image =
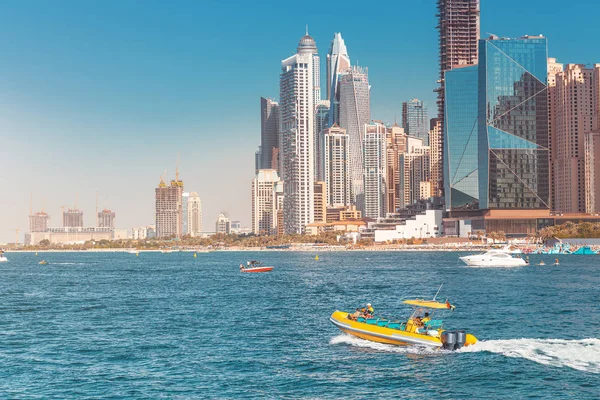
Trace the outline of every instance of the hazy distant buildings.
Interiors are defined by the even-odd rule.
[[[112,211],[108,209],[102,209],[98,214],[98,227],[108,228],[115,229],[114,221],[115,217],[115,213]]]
[[[340,33],[335,33],[334,38],[331,43],[330,49],[327,55],[327,98],[330,102],[329,124],[327,125],[331,126],[335,123],[339,124],[339,119],[340,115],[339,104],[340,99],[339,92],[339,79],[342,73],[351,68],[350,60],[344,41]]]
[[[444,132],[445,116],[444,105],[445,95],[444,91],[445,83],[445,73],[455,68],[477,64],[480,33],[480,0],[437,0],[437,11],[439,39],[439,60],[440,64],[439,73],[439,87],[435,90],[438,94],[438,118],[440,122],[440,132]],[[443,135],[437,144],[438,148],[431,152],[443,156],[444,141]],[[441,164],[445,162],[440,159]]]
[[[76,227],[83,227],[83,211],[76,209],[69,209],[63,212],[63,227],[67,228]]]
[[[171,180],[170,185],[168,185],[163,181],[162,176],[158,187],[155,190],[155,209],[156,231],[156,237],[160,238],[171,237],[181,237],[183,233],[183,190],[184,186],[183,181],[179,180],[179,175],[177,171],[175,180]]]
[[[49,215],[43,211],[29,214],[29,233],[38,232],[43,232],[47,230],[49,226],[48,227],[49,219]]]
[[[231,232],[231,226],[229,218],[225,215],[226,214],[220,213],[215,224],[215,232],[218,233],[230,234]]]
[[[284,221],[286,233],[302,233],[305,225],[314,221],[313,197],[314,167],[314,133],[315,123],[314,118],[315,106],[320,98],[319,59],[315,42],[313,38],[307,34],[299,42],[296,54],[282,61],[282,72],[280,76],[280,154],[284,187]]]
[[[276,170],[272,169],[259,170],[252,182],[252,233],[259,235],[272,235],[277,234],[278,220],[278,211],[282,204],[280,200],[283,190],[282,183],[278,175]]]
[[[186,233],[193,237],[201,235],[202,231],[202,207],[201,200],[197,192],[191,192],[188,197],[187,202],[186,213],[184,214],[184,218],[186,221],[187,231]]]
[[[426,105],[421,101],[417,99],[412,99],[411,101],[402,103],[402,123],[405,133],[411,136],[419,138],[423,141],[424,145],[429,145],[429,129],[430,123]]]
[[[359,210],[364,211],[364,202],[365,193],[363,176],[364,172],[363,153],[363,139],[364,125],[370,123],[370,88],[368,78],[368,70],[357,66],[353,66],[342,75],[339,82],[340,110],[340,127],[345,129],[349,137],[350,169],[352,184],[352,192],[353,202]]]
[[[346,133],[346,130],[335,124],[330,128],[325,130],[324,129],[321,140],[323,151],[321,163],[324,171],[324,180],[326,184],[326,205],[332,207],[338,207],[347,206],[352,203],[351,192],[350,160],[349,145],[349,137]]]
[[[278,169],[278,163],[277,156],[279,144],[279,104],[273,100],[261,97],[260,101],[261,109],[261,143],[259,153],[259,159],[257,169]]]
[[[386,193],[387,187],[387,151],[386,128],[383,124],[379,123],[369,124],[364,126],[363,152],[364,156],[364,217],[374,219],[385,216],[387,209],[386,205],[387,197]]]

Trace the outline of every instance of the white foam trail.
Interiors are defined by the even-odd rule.
[[[344,334],[342,334],[332,338],[329,343],[333,345],[342,344],[347,344],[355,347],[368,348],[380,351],[409,354],[430,354],[444,352],[445,354],[445,351],[437,349],[432,349],[416,346],[398,346],[379,343],[361,339],[357,337]]]
[[[549,339],[523,339],[478,341],[475,345],[463,348],[458,352],[489,352],[503,355],[507,357],[518,358],[522,358],[546,365],[557,367],[567,367],[586,372],[596,373],[600,373],[600,339],[592,338],[577,340]]]

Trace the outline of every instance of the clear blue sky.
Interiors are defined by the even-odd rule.
[[[280,60],[292,55],[307,23],[323,60],[334,32],[342,32],[353,63],[369,67],[372,90],[372,118],[391,122],[401,110],[401,102],[416,97],[427,101],[431,115],[436,111],[433,91],[437,77],[437,40],[434,0],[326,3],[318,0],[293,3],[274,1],[88,1],[3,0],[0,7],[0,243],[13,240],[16,227],[26,232],[30,191],[34,197],[34,209],[39,209],[44,198],[47,211],[51,214],[53,226],[61,226],[60,205],[72,205],[78,193],[86,225],[94,225],[95,191],[117,214],[117,227],[126,228],[154,223],[154,188],[165,168],[170,179],[174,172],[178,151],[181,155],[180,172],[187,191],[198,191],[203,201],[205,230],[212,230],[218,212],[227,210],[233,219],[250,226],[250,184],[253,174],[253,156],[260,139],[259,96],[277,97]],[[567,3],[550,0],[482,0],[482,31],[510,37],[541,33],[549,38],[550,55],[562,62],[590,63],[600,62],[600,50],[596,29],[600,6],[596,1]]]

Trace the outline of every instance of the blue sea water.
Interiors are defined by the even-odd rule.
[[[464,267],[458,261],[458,253],[388,252],[322,252],[316,262],[314,253],[274,252],[213,252],[193,258],[191,253],[140,253],[139,257],[124,253],[72,253],[8,254],[9,262],[0,265],[0,398],[374,398],[389,397],[416,398],[597,398],[600,391],[600,256],[560,256],[561,266],[486,269]],[[444,316],[448,327],[463,328],[480,338],[478,345],[455,352],[398,347],[368,342],[342,334],[328,320],[334,309],[351,310],[370,301],[380,315],[405,317],[411,309],[400,301],[409,297],[431,297],[444,281],[439,299],[448,299],[458,308]],[[238,265],[248,259],[259,259],[277,267],[271,274],[240,274]],[[531,256],[532,265],[542,259],[551,264],[555,256]],[[43,257],[49,265],[37,265]]]

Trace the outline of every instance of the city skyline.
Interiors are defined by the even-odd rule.
[[[0,123],[3,153],[1,166],[0,187],[5,194],[11,188],[11,196],[4,196],[0,216],[0,243],[14,241],[15,229],[21,229],[20,242],[28,224],[29,193],[34,193],[34,213],[43,209],[51,216],[51,225],[58,226],[60,206],[80,193],[80,207],[87,215],[84,225],[91,226],[96,191],[106,194],[117,217],[117,228],[144,226],[153,223],[153,189],[160,174],[175,162],[177,152],[181,152],[181,172],[187,186],[195,188],[202,199],[207,221],[213,221],[222,210],[250,225],[249,183],[252,176],[252,153],[260,141],[260,121],[255,106],[260,96],[277,98],[278,63],[296,44],[307,22],[323,60],[333,33],[341,32],[352,59],[369,68],[369,81],[373,88],[371,99],[372,117],[390,122],[400,113],[402,100],[418,97],[433,107],[437,74],[437,33],[435,29],[435,4],[392,5],[395,10],[413,13],[417,39],[412,46],[388,29],[352,29],[357,17],[349,16],[343,23],[331,24],[328,16],[315,17],[300,13],[286,23],[265,49],[246,48],[233,31],[216,40],[196,40],[204,34],[191,28],[191,18],[168,11],[161,33],[154,25],[165,6],[150,7],[139,16],[140,32],[126,28],[130,13],[139,9],[126,1],[123,10],[109,4],[97,10],[100,15],[117,15],[101,35],[92,31],[99,25],[88,11],[94,7],[79,5],[68,11],[55,10],[41,3],[35,12],[28,9],[28,1],[3,5],[7,21],[3,36],[12,39],[3,44],[7,55],[0,68],[0,83],[5,89],[0,97]],[[481,5],[482,37],[488,31],[511,37],[542,33],[549,39],[549,55],[565,63],[591,63],[598,61],[585,34],[585,14],[576,40],[562,23],[570,17],[568,9],[553,23],[550,14],[536,21],[530,17],[545,2],[517,3],[510,1],[499,4],[483,1]],[[228,66],[213,82],[205,77],[232,60],[222,49],[233,44],[246,58],[250,52],[262,69],[255,82],[240,78],[248,86],[234,99],[227,98],[222,86],[232,74]],[[411,57],[410,66],[396,64],[385,66],[389,59],[380,60],[391,45],[395,48],[395,58]],[[182,49],[187,45],[198,54],[219,49],[217,61],[189,55]],[[148,64],[150,70],[140,78],[131,79]],[[232,135],[215,134],[219,124]],[[232,112],[237,118],[224,120],[222,112]],[[176,46],[171,45],[169,35],[184,42]],[[141,51],[144,43],[155,45],[150,52]],[[204,99],[192,94],[193,89],[202,92]],[[173,71],[182,73],[179,80],[172,77]],[[215,24],[209,23],[206,29],[218,29]],[[116,43],[123,38],[128,46]],[[518,4],[520,13],[512,15]],[[321,76],[326,66],[321,61]],[[69,23],[57,30],[66,19]],[[256,27],[263,36],[267,32]]]

